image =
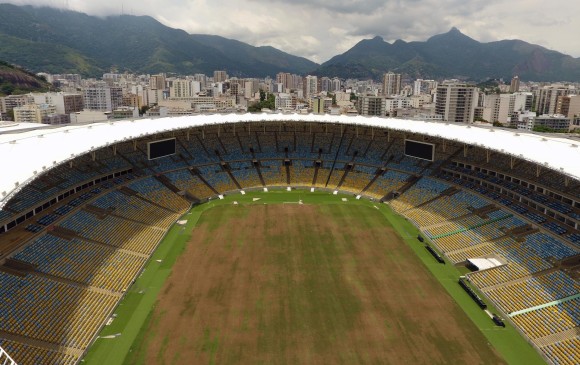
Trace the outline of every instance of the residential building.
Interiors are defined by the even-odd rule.
[[[366,95],[362,95],[358,97],[356,105],[357,110],[359,115],[376,116],[385,116],[387,112],[386,107],[386,98],[383,96]]]
[[[483,112],[482,119],[483,119],[491,123],[501,122],[499,123],[507,123],[511,114],[509,106],[510,106],[510,94],[490,94],[484,95],[483,108]]]
[[[169,89],[169,98],[190,98],[195,97],[198,92],[199,94],[199,87],[194,88],[194,81],[187,79],[176,79],[171,81],[171,85]]]
[[[456,82],[449,82],[437,87],[435,107],[435,114],[442,115],[444,121],[459,123],[473,123],[475,109],[478,104],[478,99],[479,93],[476,87]]]
[[[154,75],[150,76],[149,82],[149,86],[151,90],[164,90],[166,87],[166,79],[164,74],[160,74],[158,75]]]
[[[126,107],[133,107],[139,109],[144,105],[143,103],[142,96],[137,94],[132,93],[128,93],[128,94],[123,95],[123,101],[122,105]]]
[[[385,98],[385,107],[386,115],[393,115],[394,112],[398,109],[406,109],[410,108],[411,104],[410,98],[402,96],[397,96],[395,97],[389,97]]]
[[[429,104],[432,103],[432,95],[430,94],[415,94],[410,97],[410,106],[413,108],[417,109],[421,109],[425,107]]]
[[[51,93],[35,93],[31,94],[34,99],[34,103],[39,104],[48,104],[56,106],[56,114],[69,114],[79,112],[84,109],[83,94],[77,93],[49,92]]]
[[[580,116],[580,95],[570,95],[566,96],[558,96],[557,101],[556,113],[564,115],[571,119],[572,119],[576,116]]]
[[[34,97],[29,94],[24,95],[11,95],[4,97],[0,97],[0,113],[5,114],[10,112],[16,107],[24,106],[25,105],[34,103]]]
[[[520,87],[520,81],[518,76],[514,76],[511,81],[510,85],[509,92],[512,93],[518,92]]]
[[[544,114],[544,115],[537,116],[534,120],[534,128],[539,127],[544,127],[560,132],[566,132],[570,130],[571,124],[571,119],[563,115],[553,114],[555,115],[548,115]]]
[[[510,103],[510,114],[516,111],[531,111],[533,107],[533,93],[529,92],[516,92],[511,94]]]
[[[392,72],[388,72],[383,75],[383,85],[382,92],[383,90],[383,95],[387,96],[394,95],[398,95],[401,90],[401,74],[396,74]]]
[[[304,98],[308,100],[310,98],[318,93],[318,80],[317,76],[313,76],[309,75],[304,78],[303,88],[304,90]]]
[[[417,79],[413,84],[413,95],[424,95],[426,94],[431,95],[436,88],[437,88],[438,82],[433,80],[429,80]]]
[[[336,77],[331,80],[331,90],[329,91],[334,92],[341,91],[341,80],[338,78]]]
[[[313,97],[309,99],[309,109],[311,109],[313,114],[321,114],[330,113],[330,109],[332,106],[332,98],[317,96],[318,97]]]
[[[71,119],[70,114],[50,114],[43,117],[42,118],[41,123],[43,124],[58,125],[63,124],[67,124],[71,123]]]
[[[297,100],[297,99],[296,95],[288,93],[280,93],[275,96],[275,106],[276,110],[296,110]]]
[[[536,95],[535,99],[536,111],[539,114],[556,114],[557,100],[559,96],[565,96],[577,93],[573,86],[566,86],[559,84],[552,85],[545,86],[536,90]]]
[[[285,92],[293,88],[293,79],[291,74],[289,73],[278,73],[276,76],[276,83],[282,84],[283,91],[280,92]]]
[[[192,109],[197,112],[201,112],[205,110],[216,110],[216,111],[234,108],[235,106],[236,100],[235,96],[225,96],[221,97],[199,97],[190,99],[190,104]]]
[[[214,84],[215,83],[225,82],[227,79],[227,75],[226,71],[220,70],[216,71],[214,71],[213,80]]]
[[[510,119],[508,127],[511,128],[523,130],[532,130],[534,125],[534,120],[536,116],[536,112],[526,111],[515,111],[510,117]]]
[[[331,79],[327,77],[322,77],[320,80],[320,90],[323,92],[327,92],[332,91],[331,88]]]
[[[207,86],[207,76],[204,74],[196,74],[193,76],[193,80],[200,83],[200,90],[202,90],[206,88]]]
[[[132,107],[121,107],[112,111],[111,116],[112,119],[125,119],[138,118],[139,116],[139,112],[138,108]]]
[[[86,87],[83,91],[83,100],[85,109],[101,111],[111,111],[121,106],[123,101],[123,93],[121,87],[112,87],[103,83],[99,83],[92,86]]]
[[[14,121],[20,123],[42,123],[43,118],[57,114],[55,105],[43,104],[27,104],[13,109],[14,113]]]
[[[571,121],[570,129],[573,130],[580,129],[580,115],[576,115],[578,116],[574,116],[574,117]]]

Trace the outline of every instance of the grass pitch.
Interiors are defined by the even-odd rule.
[[[233,196],[224,201],[212,203],[197,208],[189,216],[189,226],[198,225],[191,233],[176,226],[167,237],[173,245],[162,244],[156,254],[164,260],[159,264],[155,257],[117,311],[119,317],[100,335],[122,334],[112,339],[98,339],[86,358],[86,363],[167,364],[194,363],[206,364],[251,363],[430,363],[461,363],[494,364],[505,363],[493,348],[497,348],[509,363],[543,364],[540,357],[511,329],[497,329],[456,285],[457,271],[452,266],[436,264],[415,239],[416,230],[401,218],[394,216],[386,206],[366,201],[341,202],[341,197],[325,193],[272,192]],[[247,204],[256,196],[263,198],[253,206],[243,205],[232,206],[232,199]],[[307,205],[269,205],[302,199]],[[150,313],[150,308],[157,299],[156,307]],[[307,203],[332,203],[315,205]]]

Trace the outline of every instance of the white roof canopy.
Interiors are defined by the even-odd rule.
[[[463,125],[375,117],[285,114],[230,114],[226,115],[200,115],[150,119],[128,120],[95,123],[84,125],[72,125],[32,130],[14,131],[3,133],[0,129],[0,209],[15,194],[39,175],[62,163],[89,152],[105,146],[163,132],[215,124],[224,124],[245,122],[286,121],[346,124],[384,128],[444,138],[482,147],[521,158],[561,172],[575,179],[580,179],[580,149],[575,141],[568,139],[551,137],[523,132]]]

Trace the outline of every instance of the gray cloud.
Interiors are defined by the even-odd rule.
[[[580,24],[575,15],[580,13],[580,2],[567,0],[551,0],[548,7],[544,0],[513,0],[509,2],[502,0],[306,0],[239,0],[235,2],[223,0],[116,0],[87,1],[83,0],[7,0],[18,5],[45,5],[79,11],[98,16],[125,14],[149,15],[169,26],[183,29],[191,33],[215,34],[240,40],[255,45],[270,45],[290,53],[306,57],[317,62],[323,62],[335,55],[342,53],[362,39],[378,35],[390,42],[400,38],[409,41],[425,40],[433,35],[447,31],[453,26],[475,39],[483,42],[517,38],[578,57],[580,53],[580,44],[575,37]]]

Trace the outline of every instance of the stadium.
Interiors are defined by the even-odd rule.
[[[0,297],[0,363],[9,358],[20,364],[151,363],[274,363],[275,355],[288,356],[275,363],[364,363],[388,361],[423,363],[527,363],[580,364],[580,149],[574,140],[497,128],[368,117],[267,114],[229,114],[118,121],[54,127],[8,124],[0,126]],[[177,337],[156,320],[164,307],[170,314],[172,285],[163,286],[164,280],[192,291],[194,279],[178,281],[171,276],[196,271],[195,278],[220,281],[220,287],[202,288],[192,294],[202,304],[201,293],[214,293],[219,304],[239,278],[211,271],[236,264],[250,272],[257,262],[274,273],[248,278],[244,292],[259,294],[261,282],[270,294],[249,306],[242,295],[227,299],[242,313],[259,313],[263,321],[240,320],[240,328],[254,328],[253,338],[218,326],[218,334],[200,327],[205,336],[185,362],[178,349],[188,337]],[[277,317],[262,307],[281,309],[300,307],[309,313],[303,327],[293,328],[279,318],[301,319],[290,311]],[[300,234],[313,234],[325,249],[304,258]],[[247,247],[249,242],[265,245],[248,261],[244,250],[207,243],[214,239]],[[270,343],[260,337],[269,331],[293,334]],[[215,321],[235,314],[210,309],[202,314]],[[301,270],[277,271],[281,265],[288,265],[287,255]],[[421,287],[422,295],[400,294],[414,285]],[[286,283],[290,300],[274,287]],[[413,348],[421,348],[424,357],[410,357]],[[423,315],[427,328],[409,318]],[[265,235],[286,244],[259,241]],[[356,346],[351,353],[340,353],[340,347]],[[204,247],[205,253],[195,252],[193,241]],[[305,352],[298,359],[288,346]],[[407,345],[397,343],[399,337],[410,338]],[[179,260],[186,254],[192,265]],[[296,248],[289,256],[284,246]],[[255,354],[243,352],[254,345]],[[399,345],[405,352],[393,355]]]

